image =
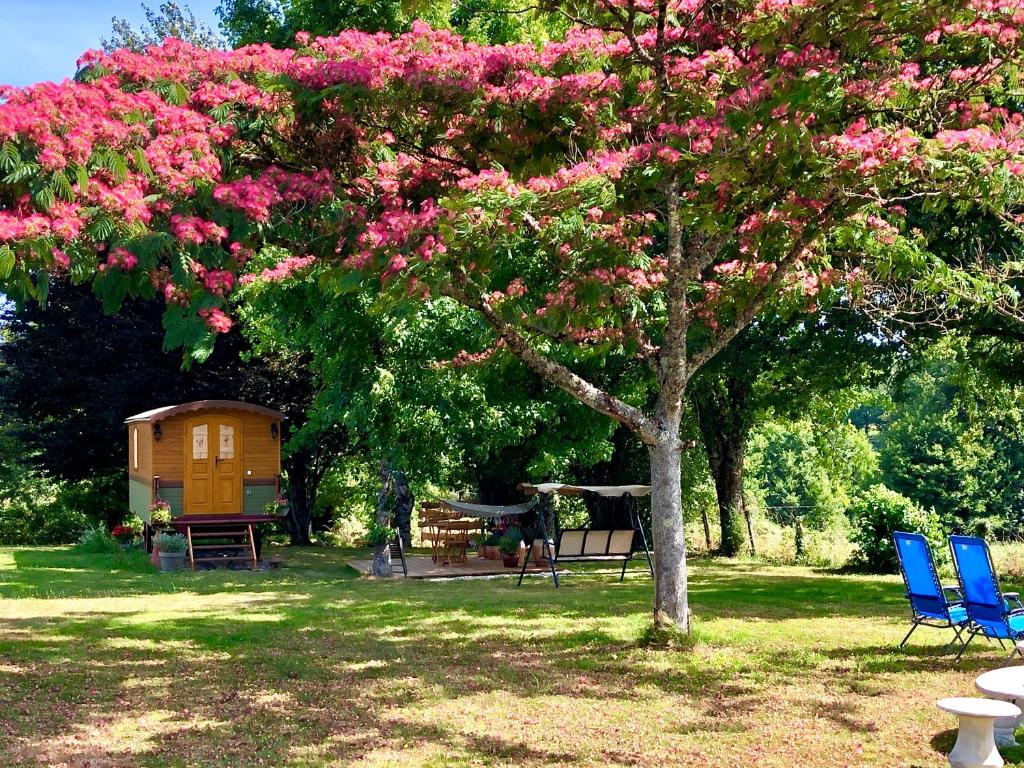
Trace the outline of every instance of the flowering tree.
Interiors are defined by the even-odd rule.
[[[128,295],[157,292],[167,300],[167,341],[206,355],[216,334],[231,327],[228,301],[239,282],[286,280],[296,270],[317,270],[324,290],[338,291],[370,278],[394,301],[453,300],[479,313],[494,331],[494,346],[467,352],[460,363],[511,353],[542,378],[633,431],[649,449],[656,562],[655,619],[664,626],[689,627],[680,488],[680,421],[690,378],[762,313],[872,293],[875,305],[885,303],[883,284],[899,280],[918,293],[1000,307],[1013,298],[1003,272],[966,255],[948,258],[931,246],[943,233],[903,227],[907,206],[977,212],[1016,228],[1017,175],[1024,170],[1023,117],[1005,94],[1022,57],[1018,41],[1024,18],[1019,0],[878,1],[865,5],[818,0],[598,0],[583,7],[565,40],[544,45],[481,46],[419,24],[398,37],[350,32],[314,41],[300,35],[295,51],[252,45],[232,52],[200,50],[174,40],[145,52],[88,53],[78,82],[5,91],[1,109],[0,276],[14,295],[45,294],[48,272],[63,271],[93,284],[112,309]],[[616,396],[609,384],[580,376],[581,358],[624,353],[646,362],[656,383],[654,395]],[[252,254],[269,244],[292,255],[275,265],[253,269]]]

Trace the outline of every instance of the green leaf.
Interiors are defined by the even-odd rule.
[[[133,150],[132,155],[138,169],[148,177],[152,177],[153,173],[152,169],[148,162],[144,149],[140,147],[137,147]]]
[[[21,158],[20,153],[15,145],[9,141],[0,146],[0,169],[4,170],[9,172],[18,166],[21,162]]]
[[[50,284],[50,273],[44,270],[38,274],[37,281],[36,296],[40,307],[45,309],[48,297]]]
[[[38,207],[47,212],[55,202],[55,197],[54,190],[49,186],[44,186],[37,191],[33,196],[34,199]]]
[[[113,235],[116,230],[114,222],[108,213],[104,212],[96,216],[87,228],[86,233],[95,240],[100,241],[106,241]]]
[[[81,191],[84,192],[88,186],[89,180],[89,173],[87,168],[82,165],[75,165],[75,172],[77,183]]]
[[[5,279],[9,277],[13,271],[16,263],[16,259],[14,251],[7,245],[0,245],[0,279]]]
[[[53,174],[51,185],[52,184],[53,189],[60,198],[68,202],[73,202],[75,198],[74,190],[70,180],[64,172],[57,172]]]
[[[37,173],[40,167],[37,163],[31,162],[26,162],[20,164],[2,179],[4,184],[15,184]]]

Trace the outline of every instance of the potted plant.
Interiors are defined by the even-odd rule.
[[[158,498],[154,503],[149,506],[150,520],[150,525],[154,527],[169,524],[171,520],[171,507],[169,503],[162,499]]]
[[[500,558],[501,554],[498,546],[501,536],[500,532],[494,531],[490,531],[483,541],[482,554],[485,559],[496,560]]]
[[[171,519],[171,508],[168,502],[158,497],[149,507],[149,511],[150,519],[149,524],[151,529],[157,529],[170,523]],[[152,541],[152,550],[150,554],[150,561],[155,567],[160,567],[159,551],[154,537]]]
[[[553,553],[555,549],[554,542],[549,539],[548,544],[550,549],[545,549],[543,539],[537,538],[533,540],[531,547],[531,557],[537,565],[544,566],[548,565],[549,561],[548,552]]]
[[[278,497],[264,506],[264,512],[269,516],[277,516],[284,517],[288,515],[289,511],[289,502],[287,498],[279,495]]]
[[[155,537],[154,546],[159,552],[161,571],[166,572],[174,572],[182,569],[188,546],[186,538],[182,534],[161,532]]]
[[[509,527],[501,537],[498,544],[502,557],[503,564],[509,568],[516,568],[519,564],[520,550],[523,545],[522,535],[519,528]]]

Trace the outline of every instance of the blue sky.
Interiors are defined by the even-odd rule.
[[[145,19],[140,0],[0,0],[0,83],[20,86],[47,80],[59,81],[74,74],[76,59],[86,50],[99,47],[100,39],[111,35],[111,18],[115,16],[128,19],[136,26]],[[197,17],[216,29],[217,18],[214,11],[220,0],[187,0],[181,5],[187,5]],[[160,5],[160,0],[146,0],[149,6],[155,8]]]

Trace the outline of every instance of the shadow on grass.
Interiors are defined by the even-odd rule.
[[[479,754],[506,761],[573,762],[579,755],[525,743],[521,738],[486,736],[429,720],[429,710],[451,704],[469,707],[478,695],[505,702],[512,715],[529,715],[520,702],[562,696],[581,703],[634,700],[643,689],[690,697],[702,713],[678,733],[739,733],[769,690],[811,676],[827,690],[852,694],[848,700],[804,703],[809,718],[827,718],[838,730],[871,734],[876,726],[860,714],[857,698],[884,692],[889,683],[865,681],[864,675],[949,671],[953,657],[938,655],[939,645],[896,650],[904,607],[900,585],[892,581],[808,574],[700,563],[695,570],[691,600],[702,622],[726,626],[689,653],[646,649],[638,642],[650,614],[651,581],[579,574],[558,589],[538,581],[516,588],[511,580],[476,582],[381,582],[354,578],[341,553],[324,550],[294,553],[284,571],[257,573],[223,571],[172,576],[153,573],[142,555],[108,559],[56,550],[14,550],[15,570],[0,587],[6,597],[110,597],[115,604],[26,606],[21,617],[9,613],[0,627],[0,709],[11,712],[10,735],[25,755],[38,762],[80,761],[98,753],[88,740],[68,741],[67,733],[104,732],[125,713],[167,712],[169,724],[116,765],[166,765],[168,751],[187,750],[199,765],[229,764],[316,765],[316,759],[355,760],[374,750],[422,742],[463,760]],[[785,637],[766,643],[733,637],[727,627],[761,627],[792,620],[812,628],[825,618],[893,623],[893,646],[833,636],[808,649]],[[965,672],[992,664],[968,655]]]

